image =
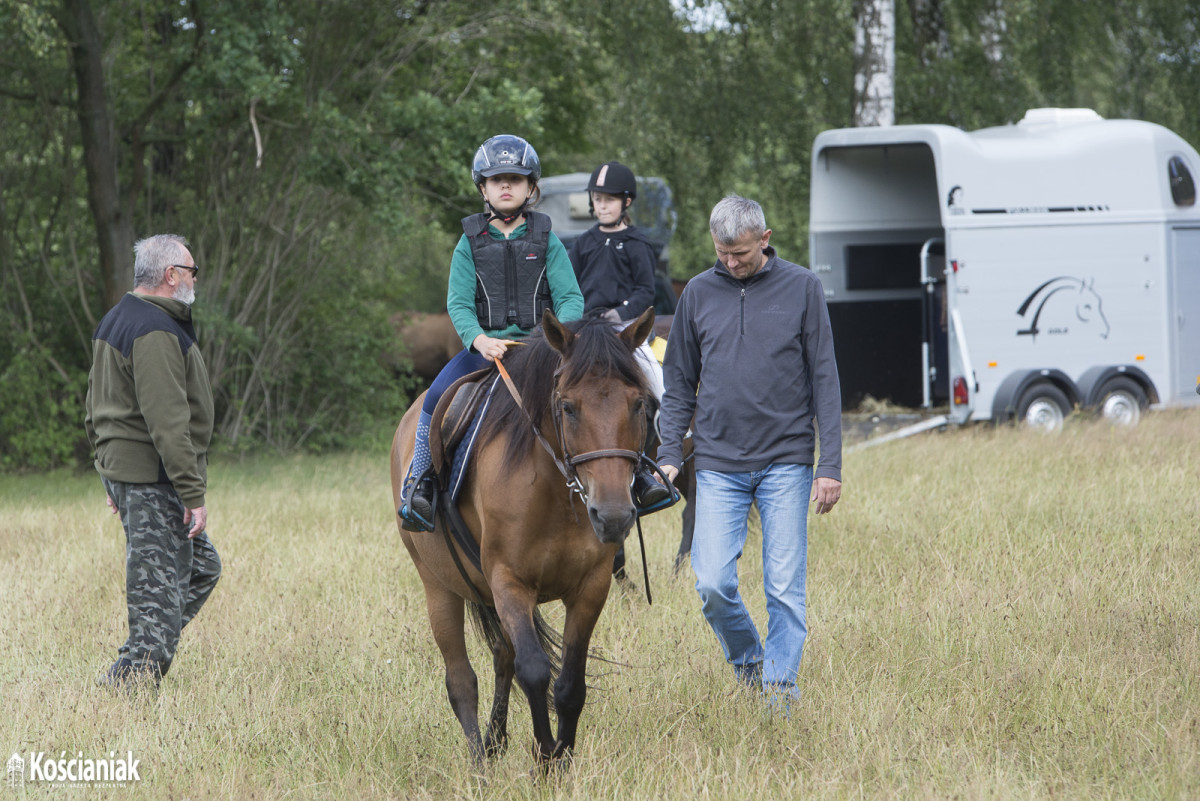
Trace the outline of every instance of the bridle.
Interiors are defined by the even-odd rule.
[[[501,361],[497,359],[495,363],[508,390],[528,421],[536,438],[551,458],[566,481],[566,486],[586,504],[588,500],[587,492],[578,475],[576,466],[590,461],[606,458],[621,458],[632,462],[636,466],[649,458],[645,456],[644,445],[648,433],[649,417],[644,404],[640,416],[642,424],[641,438],[642,450],[637,451],[618,448],[599,449],[574,455],[570,451],[563,422],[563,401],[558,385],[563,368],[561,364],[554,374],[555,384],[552,399],[551,412],[555,432],[562,454],[561,458],[542,433],[525,406],[519,392]]]
[[[566,480],[566,485],[573,495],[578,495],[586,506],[588,500],[586,491],[575,468],[582,463],[603,458],[622,458],[633,462],[635,468],[644,461],[648,462],[665,480],[665,476],[655,463],[645,455],[644,449],[650,423],[649,414],[644,403],[642,410],[642,450],[638,451],[627,449],[600,449],[572,456],[568,447],[562,422],[562,400],[558,385],[564,365],[560,364],[554,375],[555,383],[552,398],[552,417],[556,433],[563,455],[561,459],[543,435],[524,404],[519,392],[501,361],[497,359],[495,363],[499,373],[514,400],[528,421],[536,437]],[[648,603],[653,604],[640,513],[636,518],[636,523],[642,560],[644,583]],[[672,494],[678,497],[676,491],[672,488]]]
[[[575,469],[577,465],[590,461],[603,458],[621,458],[631,461],[636,467],[645,458],[644,449],[640,451],[616,448],[595,450],[572,456],[567,441],[563,421],[563,403],[557,383],[561,367],[555,376],[556,380],[551,409],[556,434],[562,450],[565,466],[561,465],[559,469],[567,480],[567,486],[575,492],[586,504],[587,498],[586,491],[581,482]],[[642,424],[640,442],[645,443],[649,422],[644,403],[640,417]]]

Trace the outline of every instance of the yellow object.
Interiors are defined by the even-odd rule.
[[[667,344],[666,338],[662,337],[655,337],[650,343],[650,347],[660,365],[664,363]]]

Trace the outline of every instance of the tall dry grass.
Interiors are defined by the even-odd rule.
[[[24,795],[135,799],[492,798],[1200,798],[1200,411],[1150,414],[1133,432],[1077,421],[1057,438],[984,427],[928,435],[846,455],[844,498],[832,515],[810,519],[809,639],[801,671],[804,694],[789,720],[768,716],[758,698],[737,688],[699,611],[690,576],[669,571],[680,527],[673,511],[650,517],[647,530],[655,604],[648,607],[640,590],[615,587],[593,642],[601,653],[571,769],[538,781],[530,776],[528,708],[513,704],[511,750],[476,777],[443,691],[441,662],[426,625],[421,587],[394,530],[385,453],[214,465],[209,500],[212,536],[224,559],[223,581],[184,638],[174,667],[157,696],[116,697],[93,684],[125,636],[122,534],[106,512],[97,478],[64,474],[0,479],[0,711],[0,757],[32,751],[93,757],[131,750],[140,761],[141,782],[116,788],[50,789],[26,783]],[[759,620],[765,616],[754,534],[743,562],[743,589]],[[483,698],[491,698],[490,659],[472,637]],[[0,801],[21,792],[0,785]]]

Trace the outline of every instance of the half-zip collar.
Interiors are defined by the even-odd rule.
[[[773,246],[769,246],[763,251],[767,258],[762,267],[752,275],[745,279],[738,279],[730,273],[719,259],[714,266],[715,273],[739,288],[739,331],[740,335],[745,335],[745,308],[747,289],[763,278],[772,268],[776,259],[776,252]]]

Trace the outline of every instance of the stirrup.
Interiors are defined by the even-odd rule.
[[[649,468],[640,465],[635,474],[633,490],[633,500],[639,516],[643,516],[669,507],[677,503],[681,496],[671,483],[664,484],[655,480]],[[662,496],[654,500],[644,501],[641,496],[648,490],[656,490],[662,490]],[[659,492],[653,492],[652,495],[659,496]]]
[[[402,504],[398,512],[401,519],[401,526],[406,530],[416,532],[434,531],[433,513],[436,491],[433,481],[432,473],[426,469],[421,475],[414,477],[406,484]],[[413,500],[419,488],[428,482],[429,496],[429,512],[428,519],[414,508]]]

